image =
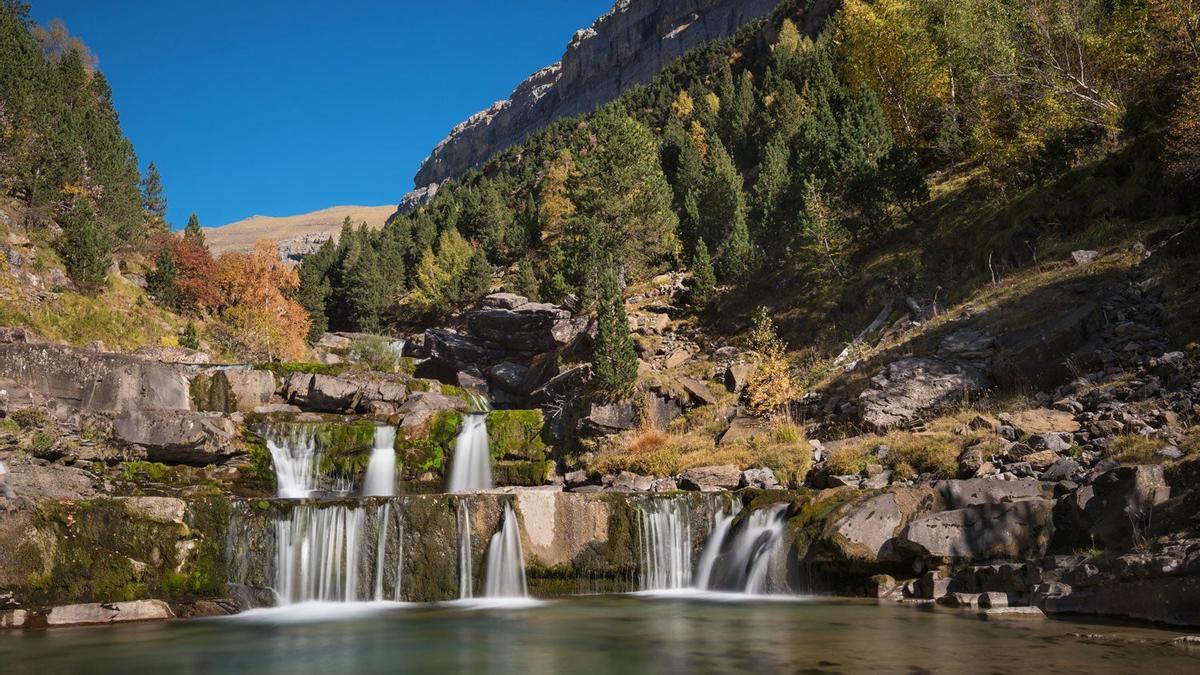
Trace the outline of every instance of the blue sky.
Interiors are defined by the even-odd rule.
[[[257,214],[289,215],[341,204],[395,204],[410,187],[419,163],[454,124],[507,95],[526,75],[560,58],[571,35],[611,7],[612,0],[457,1],[453,2],[264,0],[191,2],[171,0],[31,0],[33,18],[43,24],[57,16],[99,56],[99,65],[112,84],[116,106],[143,166],[153,159],[163,176],[172,224],[181,228],[192,210],[210,227]]]

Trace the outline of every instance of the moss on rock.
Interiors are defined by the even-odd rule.
[[[462,418],[461,414],[455,411],[439,411],[422,425],[415,428],[401,428],[397,434],[395,447],[401,466],[400,471],[405,478],[411,479],[425,472],[432,472],[439,475],[444,473],[446,460],[450,455],[461,426]]]
[[[506,459],[539,461],[547,459],[547,447],[542,437],[544,421],[541,411],[534,409],[523,409],[519,410],[500,410],[490,413],[487,418],[490,451],[494,460]]]

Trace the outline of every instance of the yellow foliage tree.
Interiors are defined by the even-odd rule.
[[[789,404],[799,398],[800,393],[786,356],[786,345],[777,335],[774,324],[765,307],[760,307],[756,312],[752,327],[747,339],[747,344],[757,355],[756,367],[746,386],[747,407],[751,413],[757,416],[771,418],[782,417],[786,419],[790,417]]]
[[[688,91],[682,90],[678,95],[671,105],[674,115],[682,122],[686,121],[692,114],[695,107],[695,103]]]
[[[299,285],[299,278],[295,269],[283,263],[276,242],[263,240],[257,243],[251,253],[225,253],[217,260],[216,282],[224,299],[220,317],[214,328],[214,338],[228,353],[249,360],[302,360],[307,354],[306,336],[310,326],[309,314],[292,297]]]
[[[548,164],[540,188],[540,213],[544,221],[543,239],[551,239],[561,233],[562,225],[576,213],[576,207],[568,195],[568,184],[571,178],[576,172],[574,157],[569,149],[562,149]]]

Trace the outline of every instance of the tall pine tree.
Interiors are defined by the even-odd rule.
[[[617,399],[629,393],[636,381],[638,362],[633,340],[629,328],[616,267],[609,257],[601,279],[600,299],[597,317],[597,331],[592,360],[594,379],[599,391]]]
[[[141,184],[142,205],[143,215],[149,234],[164,234],[170,229],[166,220],[167,202],[165,197],[160,175],[154,162],[150,162]]]

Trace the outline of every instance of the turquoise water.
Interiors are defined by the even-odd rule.
[[[238,617],[97,628],[0,633],[0,673],[136,673],[191,674],[222,673],[288,674],[387,673],[782,673],[807,672],[1067,673],[1200,672],[1200,659],[1159,643],[1181,634],[1176,631],[1106,626],[1048,619],[997,621],[951,611],[833,600],[736,600],[714,597],[590,596],[519,605],[320,605],[254,612]],[[1118,644],[1079,636],[1096,634],[1120,637]]]

